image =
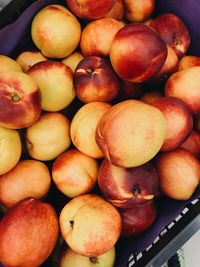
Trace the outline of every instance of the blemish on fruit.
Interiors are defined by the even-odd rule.
[[[21,99],[19,95],[15,93],[15,94],[12,95],[12,101],[15,102],[19,102]]]

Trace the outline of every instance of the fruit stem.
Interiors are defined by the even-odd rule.
[[[74,222],[75,221],[71,220],[69,222],[71,227],[73,228]]]
[[[98,264],[98,258],[96,257],[91,257],[89,258],[91,263]]]
[[[19,100],[22,98],[18,97],[20,96],[15,93],[12,97],[12,100],[15,102],[21,101]]]
[[[89,68],[86,70],[88,74],[91,74],[95,71],[91,68]]]
[[[141,190],[138,185],[136,185],[133,187],[133,191],[132,192],[134,196],[137,196],[141,191]]]

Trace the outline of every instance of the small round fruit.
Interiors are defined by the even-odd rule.
[[[60,113],[43,113],[40,117],[36,123],[26,129],[25,137],[26,147],[30,156],[35,159],[43,161],[46,161],[54,159],[62,153],[69,147],[71,143],[70,134],[70,123],[66,116]]]
[[[0,73],[5,72],[22,72],[22,68],[20,66],[16,61],[9,57],[4,55],[0,55]]]
[[[73,198],[82,194],[90,192],[96,184],[98,172],[98,164],[96,160],[89,157],[75,149],[71,149],[73,150],[69,150],[58,157],[54,162],[52,170],[52,177],[55,184],[60,191],[64,194],[71,198]]]

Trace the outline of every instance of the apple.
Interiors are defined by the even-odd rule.
[[[190,198],[196,189],[199,184],[200,178],[200,163],[198,159],[190,152],[184,149],[179,148],[169,152],[164,152],[158,155],[155,161],[156,169],[158,174],[159,180],[159,187],[161,192],[167,196],[173,199],[178,200],[186,200]]]
[[[84,58],[82,54],[79,52],[75,52],[71,54],[67,57],[62,60],[63,63],[70,67],[70,68],[73,72],[73,74],[75,70],[80,61]]]
[[[16,165],[20,158],[21,157],[22,149],[21,141],[19,133],[15,130],[5,128],[0,126],[0,171],[0,175],[1,175],[7,172],[13,168]]]
[[[159,90],[149,90],[143,94],[140,98],[140,100],[146,103],[146,104],[150,104],[156,100],[164,96],[163,92]]]
[[[147,203],[132,206],[132,208],[128,209],[121,209],[119,210],[122,218],[122,226],[121,237],[128,238],[132,238],[143,233],[151,227],[155,221],[155,220],[157,216],[157,209],[155,203],[152,201],[145,202]]]
[[[36,123],[26,129],[25,134],[25,142],[26,148],[28,152],[31,157],[37,160],[45,161],[52,160],[59,156],[62,153],[69,147],[71,143],[70,134],[70,123],[67,117],[60,113],[53,112],[55,113],[46,113],[42,114]]]
[[[63,208],[60,214],[59,220],[60,222],[60,229],[62,236],[71,249],[77,253],[84,256],[91,257],[96,257],[105,253],[111,249],[116,243],[120,235],[121,229],[121,218],[119,213],[115,207],[111,204],[98,195],[92,194],[85,194],[77,197],[68,202]]]
[[[73,82],[73,74],[71,69],[62,62],[48,61],[44,61],[38,63],[31,67],[27,73],[37,84],[40,89],[41,93],[41,101],[42,109],[46,111],[56,112],[61,110],[68,106],[75,98],[75,92]]]
[[[33,267],[40,266],[48,257],[54,249],[58,237],[59,229],[58,219],[55,211],[51,205],[42,201],[31,198],[27,198],[18,202],[7,211],[0,222],[0,255],[1,263],[5,266],[26,266]]]
[[[190,34],[188,28],[180,18],[174,14],[170,13],[165,13],[158,16],[151,21],[150,26],[151,27],[157,31],[161,38],[165,41],[167,45],[171,46],[175,51],[176,52],[178,57],[180,58],[184,56],[188,49],[190,44]]]
[[[124,0],[125,11],[125,15],[128,20],[134,22],[144,22],[149,18],[151,17],[155,8],[155,0]]]
[[[189,68],[175,73],[170,76],[165,85],[165,95],[168,96],[176,97],[180,99],[186,103],[190,109],[192,113],[192,115],[197,115],[200,111],[200,93],[199,95],[200,87],[200,66],[194,66],[196,67]]]
[[[119,79],[115,73],[106,59],[100,57],[94,56],[88,56],[83,59],[78,65],[74,74],[74,85],[77,96],[81,101],[85,103],[96,102],[110,102],[118,95],[120,88],[120,83]]]
[[[125,11],[124,4],[123,0],[115,0],[115,2],[111,9],[110,10],[105,16],[105,17],[109,17],[117,20],[120,21],[123,19]]]
[[[123,81],[121,83],[121,88],[119,96],[120,100],[137,99],[141,97],[143,95],[144,91],[144,86],[142,84],[138,83],[134,83]]]
[[[78,0],[80,1],[72,0],[66,0],[66,3],[68,7],[72,12],[74,14],[78,17],[84,19],[90,20],[94,19],[94,20],[105,16],[110,10],[113,6],[115,2],[114,0],[104,0],[93,2],[95,1],[89,0]]]
[[[103,19],[95,20],[87,24],[82,31],[82,33],[80,43],[80,47],[82,52],[84,56],[108,56],[110,51],[111,45],[112,42],[115,35],[120,29],[124,27],[124,23],[118,21],[112,18],[101,18]]]
[[[180,145],[180,148],[182,148],[191,152],[195,156],[200,159],[200,135],[197,131],[193,130],[192,131],[185,141]]]
[[[181,143],[185,140],[192,130],[193,126],[193,119],[190,111],[186,104],[181,100],[175,97],[162,97],[158,99],[151,103],[151,105],[159,109],[163,114],[167,123],[167,131],[164,142],[161,148],[161,151],[170,151],[176,149],[174,148],[178,148]]]
[[[12,129],[18,129],[27,127],[33,124],[39,118],[41,111],[41,101],[40,92],[38,87],[34,80],[24,73],[20,72],[0,72],[0,107],[1,105],[0,114],[0,126]]]
[[[149,81],[148,82],[152,87],[155,86],[160,86],[160,87],[164,85],[167,79],[174,73],[178,71],[178,67],[179,61],[178,57],[174,49],[167,45],[167,49],[168,53],[167,54],[167,58],[161,70]]]
[[[71,54],[75,50],[79,43],[80,39],[81,31],[81,27],[79,22],[77,19],[68,9],[61,5],[50,5],[45,7],[38,12],[33,19],[31,26],[31,33],[32,39],[34,43],[44,56],[51,58],[63,58]]]
[[[22,160],[17,163],[15,167],[8,172],[0,176],[0,202],[4,207],[9,208],[19,201],[23,199],[28,197],[32,197],[36,199],[43,199],[48,193],[50,188],[51,182],[51,177],[49,171],[47,167],[44,163],[34,160]]]
[[[97,126],[102,116],[109,110],[111,106],[109,104],[101,102],[93,102],[85,105],[78,110],[74,116],[71,123],[70,132],[72,141],[75,147],[80,151],[90,157],[95,158],[103,158],[104,154],[103,153],[99,147],[96,142],[95,137]]]
[[[43,56],[40,51],[36,50],[32,50],[34,51],[24,51],[19,54],[16,59],[16,61],[21,67],[25,73],[35,64],[39,62],[48,60],[47,57]]]
[[[98,170],[98,162],[94,159],[91,158],[75,149],[72,149],[67,151],[62,154],[54,161],[52,169],[52,177],[55,184],[60,191],[68,197],[73,198],[85,193],[89,193],[93,188],[97,182]]]
[[[144,103],[138,100],[126,100],[113,106],[103,115],[98,124],[96,134],[96,142],[104,154],[106,159],[110,161],[111,163],[120,167],[130,168],[131,167],[136,167],[145,163],[152,159],[159,151],[164,141],[166,132],[166,122],[164,116],[159,109]]]
[[[115,249],[114,247],[105,253],[97,257],[86,257],[78,254],[68,247],[65,246],[65,247],[61,253],[59,264],[60,267],[96,267],[94,266],[103,267],[114,267],[115,259],[116,256]]]
[[[149,27],[144,24],[140,23],[130,23],[122,28],[116,33],[111,45],[110,53],[110,57],[111,63],[114,69],[120,78],[126,81],[133,82],[143,82],[148,80],[161,70],[167,57],[167,48],[165,43],[155,31]]]
[[[0,73],[5,72],[22,72],[22,68],[20,66],[16,61],[9,57],[4,55],[0,55]]]
[[[196,66],[200,66],[200,57],[196,56],[187,55],[183,57],[182,57],[179,62],[178,69],[179,71],[182,70]]]
[[[106,200],[110,202],[114,205],[121,208],[132,208],[136,204],[141,204],[153,199],[157,192],[158,178],[155,169],[151,163],[147,163],[143,165],[133,168],[124,168],[118,167],[112,164],[109,161],[105,160],[101,163],[99,170],[98,177],[98,184],[102,194]]]

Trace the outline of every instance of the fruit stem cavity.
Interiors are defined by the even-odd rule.
[[[96,264],[98,264],[98,258],[96,257],[91,257],[89,258],[91,263]]]
[[[136,185],[133,187],[133,191],[132,192],[134,196],[138,196],[136,195],[140,194],[141,190],[138,185]]]
[[[95,71],[91,68],[89,68],[86,70],[88,74],[91,74]]]
[[[12,95],[12,100],[13,102],[17,102],[20,101],[21,97],[20,99],[19,95],[15,94]]]

